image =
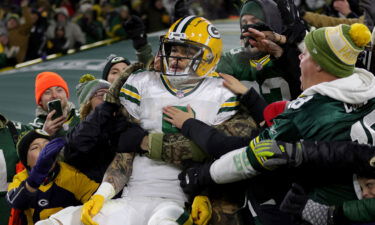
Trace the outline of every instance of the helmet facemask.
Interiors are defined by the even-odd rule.
[[[162,37],[160,46],[161,68],[162,72],[172,84],[175,88],[179,88],[178,86],[185,84],[190,84],[196,83],[204,77],[197,73],[199,69],[200,65],[206,63],[207,59],[212,61],[213,56],[210,50],[207,46],[194,42],[186,40],[171,39]]]

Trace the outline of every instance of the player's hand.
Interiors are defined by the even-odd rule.
[[[196,196],[193,201],[192,206],[191,215],[194,222],[194,224],[201,225],[205,225],[210,221],[212,214],[212,209],[210,201],[208,197],[206,196]]]
[[[187,112],[185,112],[175,107],[170,106],[166,107],[163,108],[163,113],[168,116],[166,117],[164,117],[164,119],[172,124],[176,127],[180,129],[181,129],[185,121],[191,118],[194,118],[194,113],[190,105],[187,105]]]
[[[222,73],[219,73],[219,74],[224,80],[223,85],[235,94],[245,94],[248,90],[248,88],[244,85],[236,78],[230,75]]]
[[[208,162],[210,163],[206,163],[199,165],[194,166],[187,169],[183,171],[178,175],[178,179],[180,180],[180,185],[185,193],[189,194],[190,195],[194,195],[200,192],[206,187],[215,183],[212,179],[211,175],[210,174],[210,168],[212,164],[212,162]]]
[[[104,202],[104,196],[97,194],[96,194],[92,196],[89,201],[88,201],[83,205],[81,215],[81,220],[83,224],[88,225],[98,225],[98,223],[92,220],[92,216],[93,217],[100,211],[103,206]]]

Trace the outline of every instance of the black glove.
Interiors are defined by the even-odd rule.
[[[179,19],[190,15],[189,9],[189,5],[188,1],[190,0],[178,0],[175,2],[174,9],[173,18],[173,22],[177,21]]]
[[[300,220],[306,221],[310,224],[315,225],[331,225],[336,224],[345,225],[341,223],[335,223],[335,216],[341,215],[340,218],[343,215],[342,210],[335,210],[335,207],[331,207],[314,201],[308,198],[304,190],[299,184],[293,183],[291,188],[288,192],[286,196],[280,206],[280,210],[287,213],[292,214]],[[339,221],[345,221],[340,219]]]
[[[179,174],[178,178],[180,181],[180,185],[185,193],[189,194],[190,195],[195,195],[202,191],[205,187],[215,183],[212,179],[209,171],[211,166],[212,162],[208,163],[207,163],[188,168]]]
[[[140,17],[133,15],[129,18],[129,19],[121,23],[126,33],[131,40],[132,38],[133,43],[133,47],[136,49],[140,49],[142,47],[147,44],[147,38],[145,25]]]
[[[295,4],[293,0],[276,0],[277,5],[283,20],[284,28],[282,34],[286,36],[287,38],[287,43],[292,44],[293,44],[301,42],[304,38],[306,34],[307,28],[307,26],[301,17],[300,17],[298,9]]]
[[[302,216],[302,212],[308,200],[308,197],[305,192],[303,188],[299,185],[295,183],[293,183],[291,189],[289,190],[280,206],[280,211],[284,212],[298,216]]]
[[[147,152],[143,150],[140,147],[141,143],[143,139],[148,133],[148,132],[142,129],[139,125],[135,124],[130,124],[132,125],[125,130],[127,131],[122,132],[119,137],[118,144],[117,152],[120,153],[124,153],[124,152],[128,153],[133,152],[139,153],[143,153]]]

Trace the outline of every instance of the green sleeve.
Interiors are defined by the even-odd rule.
[[[235,72],[233,66],[233,62],[232,62],[233,57],[231,53],[229,52],[225,52],[221,57],[216,70],[217,72],[224,73],[232,75],[234,75]]]
[[[348,201],[344,202],[343,207],[343,209],[345,217],[354,222],[370,222],[375,221],[375,198],[370,198],[372,199],[367,199]]]

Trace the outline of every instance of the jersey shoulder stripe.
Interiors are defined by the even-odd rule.
[[[138,105],[140,105],[141,97],[139,94],[138,90],[133,86],[128,84],[125,84],[125,87],[121,89],[120,97],[121,96],[125,98],[125,99]]]
[[[238,101],[237,97],[231,97],[227,100],[222,104],[221,104],[220,108],[218,112],[218,114],[222,112],[225,112],[238,110],[239,105],[239,101]]]

